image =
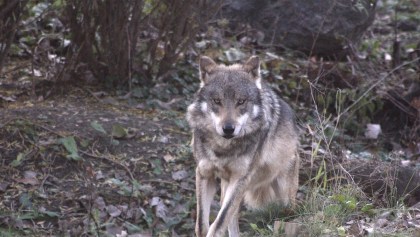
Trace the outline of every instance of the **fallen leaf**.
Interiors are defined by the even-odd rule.
[[[116,237],[127,237],[128,235],[126,231],[121,231],[121,233],[120,234],[116,234]]]
[[[0,95],[0,98],[8,102],[15,102],[16,100],[14,98],[6,96]]]
[[[165,161],[166,162],[168,163],[174,161],[175,159],[175,157],[168,153],[166,155],[165,154],[163,158]]]
[[[103,91],[99,91],[97,92],[93,92],[92,94],[97,97],[103,97],[108,95],[108,93]]]
[[[181,180],[187,178],[189,175],[187,171],[185,170],[182,170],[178,171],[172,173],[172,178],[175,180]]]
[[[168,211],[166,206],[163,201],[160,197],[153,197],[151,202],[151,206],[154,207],[155,215],[160,218],[165,222],[169,221],[168,220],[167,215],[167,211]]]
[[[53,211],[49,211],[45,209],[47,208],[43,207],[40,207],[38,211],[41,213],[42,213],[50,217],[59,217],[60,215],[61,214]]]
[[[42,74],[40,70],[34,69],[33,71],[33,75],[36,77],[41,77],[42,75]]]
[[[103,99],[102,98],[102,102],[107,104],[116,105],[116,106],[118,105],[118,101],[115,99],[111,97],[107,97]]]
[[[410,160],[401,160],[401,165],[405,167],[410,166],[411,162]]]
[[[16,167],[20,165],[24,159],[26,157],[24,153],[19,153],[16,158],[16,159],[11,162],[11,166],[14,167]]]
[[[74,160],[81,160],[81,158],[78,154],[78,150],[76,142],[73,136],[68,136],[70,137],[65,137],[58,140],[62,143],[61,144],[66,148],[66,150],[71,154],[67,155],[67,158],[70,158]]]
[[[123,231],[125,230],[121,231],[121,234],[117,234],[116,236],[119,237],[127,237],[128,235],[127,236],[127,231]]]
[[[108,213],[111,217],[116,217],[120,216],[121,212],[122,211],[115,206],[111,205],[110,205],[106,207],[106,209]]]
[[[165,143],[165,144],[169,142],[169,136],[165,136],[163,135],[159,137],[158,140],[160,142]]]
[[[27,193],[22,193],[19,197],[19,202],[22,207],[27,208],[32,208],[32,203],[30,195]]]
[[[23,175],[24,175],[25,178],[35,178],[36,180],[37,173],[33,171],[25,171]]]
[[[95,130],[104,134],[106,134],[106,132],[101,124],[96,121],[92,121],[90,124]]]
[[[147,232],[143,233],[139,233],[131,234],[127,237],[152,237],[152,234]]]
[[[119,124],[115,124],[115,126],[114,124],[112,128],[112,132],[111,134],[113,138],[122,139],[122,138],[126,138],[128,134],[127,129],[126,129],[120,125]]]
[[[127,235],[128,234],[124,231],[123,231],[122,227],[117,225],[113,223],[110,223],[106,225],[106,231],[109,236],[117,236],[126,237]],[[122,233],[125,232],[125,234]]]
[[[4,192],[10,184],[11,183],[4,182],[0,182],[0,191]]]
[[[98,197],[95,199],[95,203],[98,209],[100,210],[104,210],[106,207],[105,201],[104,201],[103,197]]]
[[[24,178],[18,179],[16,179],[15,178],[16,182],[26,184],[34,185],[38,185],[39,183],[38,179],[36,177],[36,173],[32,171],[25,171],[24,174]]]
[[[96,180],[104,179],[105,177],[105,176],[102,172],[101,170],[100,170],[96,172],[96,178],[95,176]]]
[[[234,48],[230,48],[230,49],[224,52],[228,61],[231,62],[235,62],[244,59],[246,56],[246,54],[238,49]]]

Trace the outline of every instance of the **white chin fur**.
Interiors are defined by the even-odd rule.
[[[257,88],[261,90],[262,89],[261,78],[259,78],[261,77],[257,78],[256,83],[255,81]]]
[[[233,134],[235,136],[236,136],[240,135],[243,129],[242,129],[246,123],[249,118],[249,114],[247,113],[243,114],[245,115],[240,116],[237,120],[235,124],[235,130]],[[221,136],[225,135],[224,134],[221,123],[221,118],[217,116],[214,112],[211,112],[210,115],[213,122],[213,124],[218,135],[219,134]]]
[[[188,112],[190,112],[194,110],[195,104],[196,103],[193,103],[189,105],[187,109]]]
[[[246,113],[238,118],[234,133],[234,136],[238,136],[241,133],[243,125],[246,123],[249,117],[249,115],[250,114]]]
[[[208,106],[206,102],[202,102],[200,106],[201,107],[201,111],[204,113],[206,113],[208,109]]]
[[[186,116],[188,121],[192,120],[191,119],[191,114],[195,108],[195,103],[193,103],[189,105],[187,109],[187,116]]]
[[[210,113],[212,121],[217,133],[221,136],[223,136],[224,135],[222,127],[220,125],[221,119],[213,112]]]
[[[252,112],[253,118],[255,118],[259,115],[260,109],[260,107],[256,105],[253,106],[253,111]]]

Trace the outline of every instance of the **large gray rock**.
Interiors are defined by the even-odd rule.
[[[248,23],[255,28],[263,32],[265,36],[263,42],[283,45],[286,47],[301,51],[307,54],[318,54],[328,56],[341,55],[346,52],[349,46],[358,42],[365,31],[373,22],[375,13],[376,0],[227,0],[224,8],[222,14],[230,20],[238,20]]]

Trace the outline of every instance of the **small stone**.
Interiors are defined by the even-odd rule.
[[[388,225],[389,221],[386,219],[380,218],[382,219],[378,219],[375,224],[376,229],[377,228],[381,228],[384,227]]]

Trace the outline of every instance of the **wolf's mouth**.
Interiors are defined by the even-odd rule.
[[[226,134],[221,137],[224,137],[226,139],[230,139],[234,137],[234,135],[226,135]]]

